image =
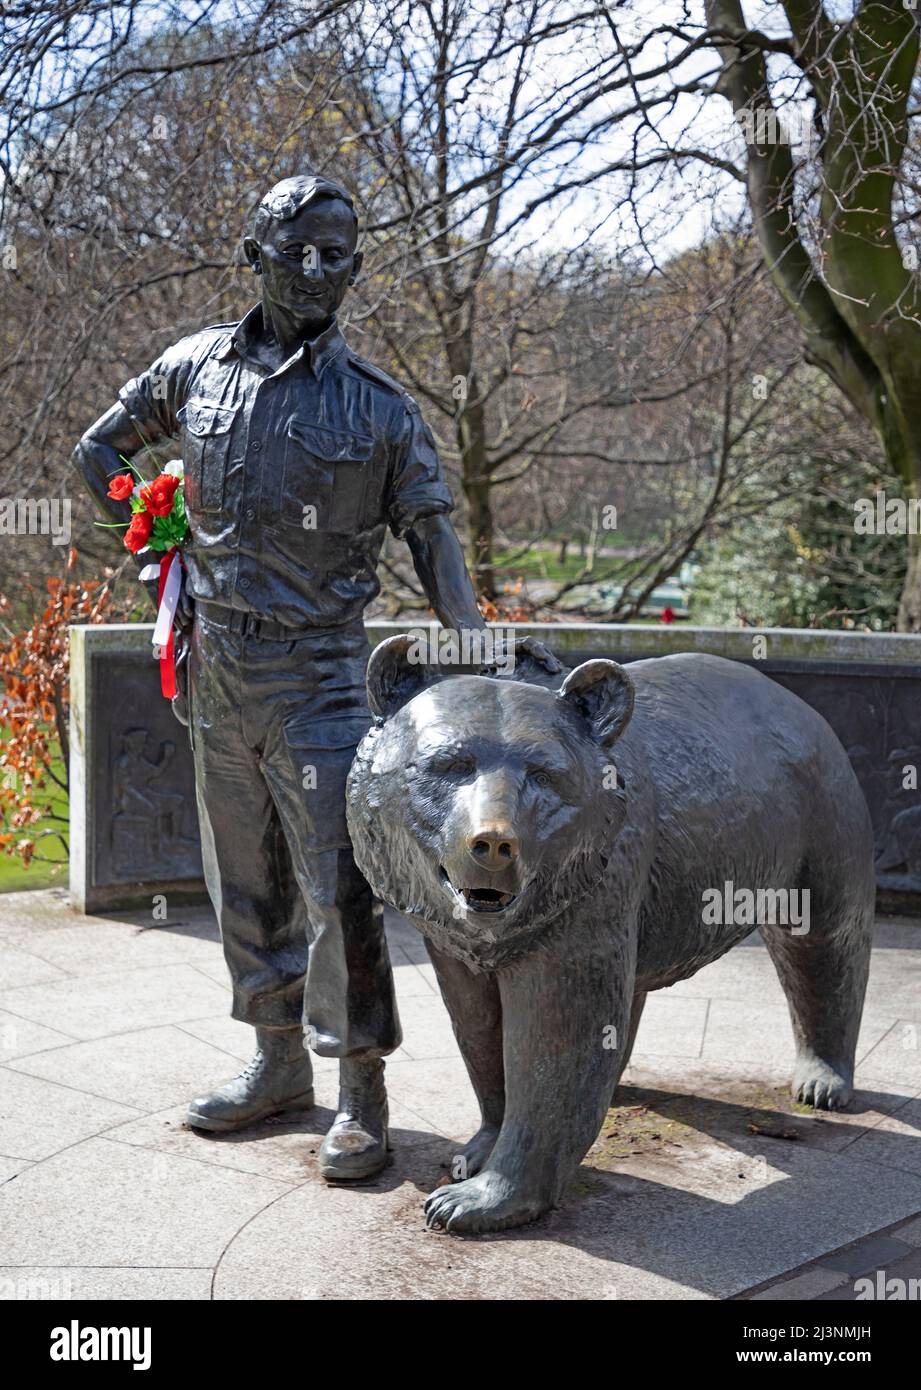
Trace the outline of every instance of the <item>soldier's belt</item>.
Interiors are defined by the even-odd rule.
[[[363,628],[363,622],[324,627],[312,626],[292,628],[255,614],[196,599],[194,608],[209,624],[228,631],[269,641],[287,641],[316,639],[344,632],[351,628]]]

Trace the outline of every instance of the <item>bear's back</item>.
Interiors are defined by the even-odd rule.
[[[702,894],[730,883],[745,889],[789,889],[799,886],[824,863],[830,871],[847,870],[842,846],[852,846],[857,873],[864,876],[869,820],[866,805],[846,753],[826,721],[800,699],[759,672],[740,663],[704,654],[689,653],[631,663],[627,668],[637,690],[634,716],[622,739],[625,762],[630,753],[641,754],[654,792],[655,843],[640,927],[640,966],[663,984],[684,977],[720,955],[749,930],[702,923]]]

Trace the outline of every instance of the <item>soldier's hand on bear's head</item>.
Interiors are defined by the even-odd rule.
[[[550,675],[560,674],[564,669],[563,665],[550,649],[542,642],[530,635],[516,639],[515,645],[517,654],[523,652],[542,665]]]
[[[494,661],[482,673],[502,679],[510,679],[538,685],[551,690],[558,690],[568,670],[545,644],[532,636],[527,635],[509,640],[500,639],[496,644]]]

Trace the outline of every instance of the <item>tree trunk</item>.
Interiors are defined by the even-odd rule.
[[[479,594],[491,600],[496,597],[496,581],[493,554],[493,522],[491,506],[491,489],[488,482],[465,484],[465,495],[467,500],[470,531],[470,566],[476,589]]]
[[[911,499],[921,497],[921,423],[915,397],[901,381],[893,385],[887,400],[886,422],[890,427],[880,432],[890,472],[901,478],[901,494],[906,503]],[[905,633],[921,633],[921,535],[912,535],[910,529],[905,538],[905,569],[896,623],[897,631]]]
[[[895,230],[893,203],[897,169],[902,165],[908,130],[907,112],[918,55],[917,21],[908,5],[861,4],[848,24],[831,24],[822,7],[785,0],[783,7],[798,46],[800,67],[808,77],[824,126],[820,211],[823,283],[800,236],[793,196],[795,181],[791,147],[758,134],[748,152],[746,178],[749,201],[767,269],[803,329],[806,360],[822,368],[880,436],[891,470],[901,478],[905,500],[921,493],[921,468],[915,423],[921,380],[921,339],[917,281],[904,262]],[[707,22],[720,33],[717,47],[724,65],[717,89],[737,111],[775,113],[763,49],[745,42],[746,25],[741,0],[705,0]],[[908,536],[905,577],[898,617],[899,631],[921,633],[921,538]]]
[[[909,534],[908,538],[907,567],[899,607],[897,624],[899,632],[908,633],[921,633],[921,536]]]
[[[470,564],[472,576],[477,593],[493,601],[496,595],[496,581],[494,565],[494,534],[487,446],[485,409],[479,398],[479,389],[474,371],[466,373],[468,395],[457,418],[457,435],[461,461],[461,471],[470,528]]]

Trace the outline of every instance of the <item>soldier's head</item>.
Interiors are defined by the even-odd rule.
[[[360,269],[362,255],[357,250],[358,221],[349,193],[340,185],[322,177],[299,175],[279,182],[264,196],[255,214],[251,234],[244,239],[244,253],[252,269],[262,277],[264,303],[295,320],[307,336],[314,336],[331,323],[345,294]]]

